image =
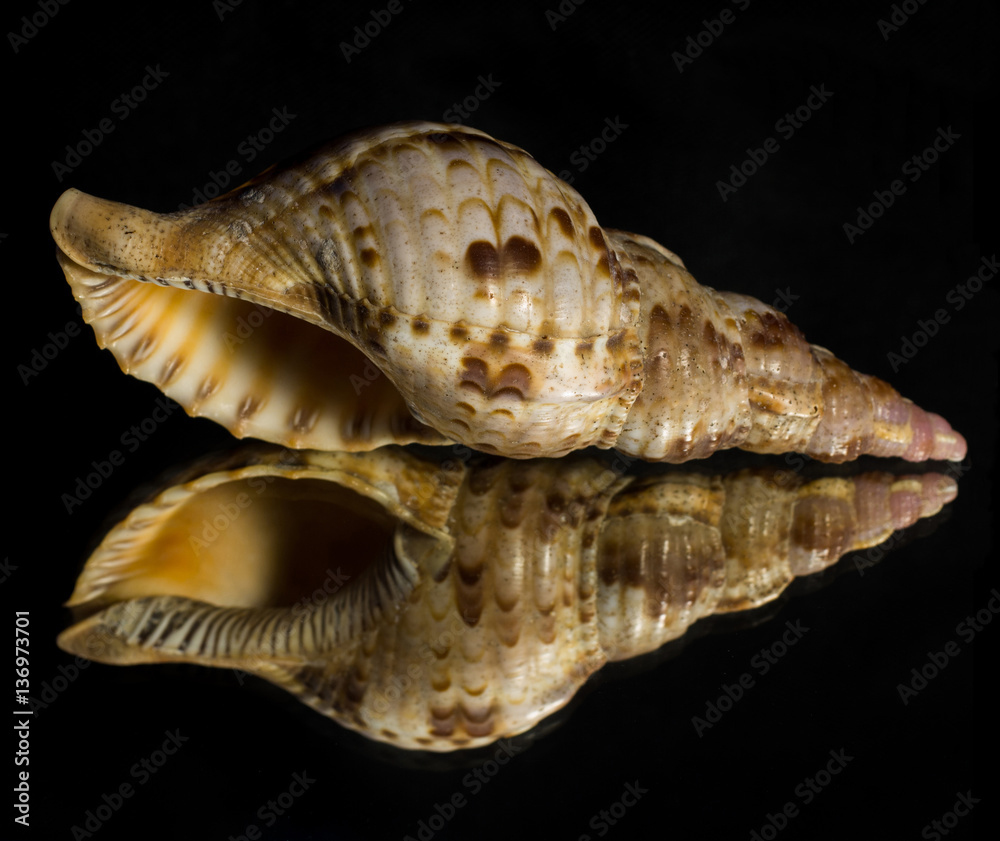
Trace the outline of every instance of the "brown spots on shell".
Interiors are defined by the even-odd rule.
[[[611,272],[609,258],[609,254],[605,253],[600,258],[597,265],[597,275],[602,278],[611,278]]]
[[[416,335],[426,335],[430,330],[430,323],[422,318],[418,317],[411,320],[411,330]]]
[[[718,343],[720,337],[713,324],[710,320],[706,320],[703,331],[703,339],[706,344],[713,345]]]
[[[827,496],[807,496],[797,502],[794,509],[791,533],[791,540],[794,545],[809,552],[820,551],[826,556],[837,557],[847,551],[853,537],[853,512],[851,506],[846,500]]]
[[[591,340],[584,340],[577,343],[576,348],[576,353],[581,354],[589,353],[593,350],[594,342]]]
[[[576,232],[571,218],[567,211],[561,207],[554,207],[549,212],[550,219],[554,219],[565,236],[572,238]]]
[[[592,246],[598,249],[607,250],[605,239],[602,230],[596,226],[591,226],[588,231],[588,237]]]
[[[456,606],[465,625],[472,627],[477,626],[482,613],[483,603],[482,567],[481,563],[470,569],[464,569],[459,565],[459,580],[456,590]]]
[[[495,376],[491,376],[489,364],[484,360],[474,357],[463,357],[461,361],[464,369],[460,376],[459,387],[472,389],[480,392],[488,399],[507,397],[519,400],[523,400],[529,391],[531,382],[531,374],[527,367],[519,363],[506,364]]]
[[[355,239],[360,240],[372,236],[373,232],[372,226],[368,225],[358,225],[353,229],[352,234]]]
[[[556,617],[551,613],[538,616],[537,627],[537,637],[540,642],[547,645],[551,645],[555,642],[557,637],[556,622]]]
[[[784,344],[789,332],[796,330],[783,315],[769,310],[763,312],[749,311],[745,313],[746,323],[741,335],[748,344],[760,348],[766,348],[770,350],[779,350]]]
[[[536,339],[532,344],[532,351],[541,355],[550,355],[554,349],[555,345],[554,340],[542,337],[544,338]]]
[[[610,250],[610,260],[609,258],[610,270],[614,289],[616,293],[620,291],[624,285],[625,277],[622,267],[616,252]]]
[[[623,347],[625,343],[626,333],[625,329],[615,333],[608,338],[606,345],[609,352],[614,353],[618,353]]]
[[[509,267],[511,271],[522,273],[533,273],[540,267],[542,259],[538,247],[532,242],[520,236],[512,236],[505,242],[502,253],[502,263],[505,270]]]
[[[458,402],[455,407],[469,414],[470,417],[476,415],[476,409],[468,403],[464,402]]]
[[[481,359],[473,357],[465,357],[461,360],[464,370],[461,376],[460,387],[477,389],[487,394],[490,387],[489,368],[488,363]]]
[[[396,316],[392,313],[386,310],[381,310],[379,313],[379,322],[382,327],[391,327],[397,320]]]
[[[488,707],[481,711],[471,710],[461,707],[463,715],[463,727],[470,736],[476,738],[482,738],[490,735],[493,731],[495,726],[492,716],[492,709]]]
[[[477,240],[471,243],[466,250],[465,261],[467,270],[472,277],[481,280],[496,280],[509,274],[533,274],[541,267],[542,255],[537,245],[523,237],[515,235],[509,238],[499,250],[491,243],[485,240]]]
[[[433,736],[442,737],[448,737],[452,736],[455,730],[457,717],[454,707],[446,708],[432,707],[430,713],[430,731]]]
[[[524,498],[522,495],[515,493],[506,498],[499,507],[499,514],[500,520],[503,526],[509,529],[515,529],[519,527],[525,515],[524,506]]]
[[[479,585],[483,574],[483,565],[478,563],[470,567],[467,567],[459,563],[458,568],[459,577],[463,585],[471,588]]]
[[[458,324],[451,326],[449,331],[449,335],[452,341],[459,342],[467,341],[469,336],[469,329],[465,326]]]
[[[473,277],[480,279],[495,279],[499,277],[500,271],[500,257],[494,245],[484,240],[478,240],[471,243],[466,250],[466,264]]]
[[[500,590],[496,590],[494,594],[494,600],[501,612],[509,614],[516,608],[520,601],[520,594],[518,590],[514,589],[509,594],[503,594]]]
[[[561,513],[567,508],[567,500],[562,494],[557,491],[551,491],[546,497],[546,505],[549,510],[555,513]]]
[[[504,349],[510,344],[510,336],[505,332],[497,330],[490,334],[489,338],[489,342],[492,347],[499,349]]]
[[[377,267],[380,262],[380,257],[378,251],[373,248],[363,248],[360,253],[361,260],[366,267],[373,268]]]
[[[351,190],[352,185],[350,178],[352,171],[351,169],[345,169],[340,175],[322,188],[322,192],[330,194],[338,198],[343,203],[347,195],[349,194],[357,198]]]
[[[433,580],[437,583],[441,583],[449,575],[453,562],[454,556],[450,555],[447,561],[433,575]]]

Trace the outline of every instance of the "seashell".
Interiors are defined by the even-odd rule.
[[[213,418],[234,433],[297,448],[356,451],[387,444],[458,442],[478,450],[514,457],[560,456],[592,444],[651,461],[680,462],[734,446],[762,453],[802,452],[822,461],[844,461],[865,453],[911,460],[964,458],[966,442],[941,416],[925,412],[874,377],[855,372],[823,348],[809,344],[783,314],[753,298],[700,286],[676,255],[645,237],[601,228],[582,197],[520,149],[468,127],[414,122],[354,134],[263,175],[225,196],[182,212],[158,214],[68,190],[50,214],[59,261],[101,345],[110,348],[125,371],[155,384],[192,414]]]
[[[795,472],[760,469],[719,476],[673,471],[641,478],[620,475],[600,459],[583,456],[522,461],[484,457],[441,460],[394,447],[358,454],[281,450],[259,446],[192,472],[115,525],[88,560],[68,604],[89,615],[58,637],[63,650],[105,663],[128,664],[175,661],[246,670],[289,690],[312,708],[369,737],[405,748],[445,751],[478,746],[526,731],[566,703],[600,666],[653,651],[708,615],[755,608],[776,597],[794,578],[824,569],[848,552],[876,545],[896,530],[937,512],[958,493],[954,480],[936,473],[896,477],[885,472],[808,481]]]

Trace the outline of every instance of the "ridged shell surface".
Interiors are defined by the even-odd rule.
[[[63,633],[58,642],[68,651],[113,664],[176,661],[242,669],[277,683],[323,714],[365,735],[400,747],[444,751],[481,745],[528,730],[565,703],[602,664],[647,653],[680,635],[700,617],[758,606],[776,597],[795,577],[824,569],[846,552],[875,544],[955,498],[955,481],[935,473],[899,477],[886,473],[808,480],[790,471],[756,470],[727,475],[668,473],[640,478],[620,475],[599,459],[572,457],[560,460],[428,459],[394,447],[363,454],[255,450],[201,466],[131,514],[110,532],[87,563],[69,603],[90,615]]]
[[[810,344],[783,314],[748,296],[700,285],[677,256],[648,238],[600,227],[581,196],[522,150],[464,126],[406,123],[358,133],[265,173],[230,194],[182,212],[158,214],[67,190],[49,219],[62,266],[88,321],[126,370],[155,383],[193,414],[209,416],[235,432],[298,448],[361,450],[387,443],[456,441],[482,451],[513,457],[558,456],[595,444],[653,461],[685,461],[734,445],[758,452],[803,452],[822,461],[842,461],[866,454],[919,460],[965,458],[966,442],[941,416],[922,410],[877,378],[854,371],[825,348]]]
[[[555,178],[521,150],[472,129],[409,122],[343,139],[282,170],[266,173],[230,197],[153,221],[156,256],[133,253],[127,237],[106,252],[68,237],[62,243],[76,263],[97,267],[132,265],[138,275],[164,284],[229,295],[291,313],[349,338],[390,376],[418,420],[431,416],[439,432],[484,450],[521,456],[558,455],[591,444],[613,442],[641,385],[641,363],[635,325],[638,315],[638,289],[625,285],[623,272],[588,206],[572,188]],[[311,444],[308,434],[295,445]]]

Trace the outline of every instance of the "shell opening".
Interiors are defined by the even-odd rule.
[[[110,349],[125,372],[154,384],[191,414],[216,420],[238,437],[255,437],[295,447],[358,452],[388,443],[440,443],[441,436],[412,417],[400,392],[373,362],[346,340],[325,329],[265,305],[233,297],[234,291],[218,283],[186,282],[182,288],[94,271],[60,252],[59,261],[88,322],[95,331],[100,346]]]
[[[193,495],[175,507],[153,530],[139,532],[136,542],[120,564],[109,563],[84,585],[83,578],[70,604],[86,603],[87,608],[98,609],[109,603],[149,596],[179,596],[222,607],[285,607],[299,612],[309,607],[320,607],[334,594],[360,580],[365,569],[391,551],[396,521],[377,503],[337,483],[315,479],[257,476],[224,483]]]

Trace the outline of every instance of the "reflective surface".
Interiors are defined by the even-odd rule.
[[[0,833],[20,838],[70,837],[94,815],[96,839],[246,836],[251,825],[266,839],[417,838],[511,837],[661,837],[666,825],[676,835],[747,839],[790,801],[799,811],[777,838],[915,837],[954,807],[959,792],[980,794],[973,759],[987,754],[982,703],[973,707],[974,671],[994,662],[995,621],[970,637],[966,618],[989,608],[993,579],[990,558],[997,305],[992,283],[968,280],[983,267],[985,234],[973,226],[975,149],[989,148],[975,133],[974,104],[991,83],[982,47],[993,26],[966,6],[925,4],[886,40],[877,26],[891,5],[610,4],[589,0],[550,25],[543,6],[474,15],[468,6],[407,4],[348,64],[342,50],[384,5],[300,4],[294,13],[249,1],[177,11],[172,6],[119,13],[66,4],[10,60],[15,82],[8,90],[16,173],[32,183],[0,229],[9,295],[11,503],[2,597],[11,610],[31,611],[31,695],[38,705],[30,734],[31,826]],[[853,367],[883,376],[919,404],[935,408],[947,383],[945,415],[970,441],[958,500],[857,569],[852,558],[801,582],[761,611],[699,623],[660,655],[606,666],[579,691],[561,725],[520,752],[525,740],[445,757],[393,750],[410,764],[383,758],[378,745],[318,715],[282,690],[232,671],[181,665],[117,668],[74,659],[54,644],[73,617],[62,605],[99,535],[120,518],[130,493],[166,470],[232,444],[229,434],[165,404],[156,389],[126,377],[85,331],[54,260],[47,214],[67,186],[169,211],[341,130],[411,117],[441,119],[457,102],[471,124],[530,149],[544,167],[568,174],[600,218],[649,234],[684,256],[702,282],[778,302],[811,340],[832,347],[848,331],[850,348],[836,347]],[[673,58],[727,7],[736,17],[681,73]],[[718,188],[770,136],[781,146],[724,202]],[[913,182],[901,169],[950,126],[962,136]],[[844,230],[898,178],[907,189],[850,243]],[[961,650],[905,705],[898,691],[951,642]],[[824,83],[833,95],[790,135],[774,126]],[[795,792],[843,749],[853,758],[810,799]],[[810,630],[764,673],[755,663],[798,622]],[[114,129],[76,162],[69,153],[106,119]],[[721,697],[745,675],[755,683],[726,711]],[[7,28],[17,33],[38,9],[33,4],[12,12]],[[974,837],[977,808],[952,833]],[[722,715],[697,733],[693,717],[708,719],[711,703]]]

